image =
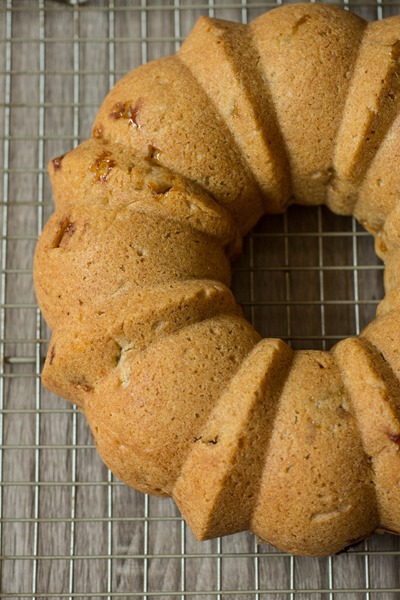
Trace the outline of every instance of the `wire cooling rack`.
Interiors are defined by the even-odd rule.
[[[296,600],[317,599],[394,600],[400,598],[400,540],[390,536],[377,536],[344,554],[325,559],[293,558],[261,544],[247,533],[202,543],[196,542],[171,501],[147,497],[126,488],[109,473],[97,457],[84,417],[76,410],[41,387],[40,373],[50,335],[37,307],[32,286],[32,260],[36,239],[53,208],[45,163],[88,136],[92,119],[104,95],[120,76],[140,63],[174,52],[201,14],[245,22],[276,5],[272,3],[227,1],[210,2],[102,0],[68,4],[45,1],[3,0],[0,4],[0,134],[1,209],[0,368],[0,484],[1,598],[146,598],[275,599]],[[235,269],[235,291],[249,318],[263,335],[282,337],[295,347],[327,349],[343,337],[356,334],[373,316],[377,303],[382,296],[382,266],[375,257],[371,238],[351,219],[336,217],[323,209],[292,208],[285,216],[264,219],[246,242],[246,249]],[[399,2],[351,2],[346,7],[369,19],[399,14]]]

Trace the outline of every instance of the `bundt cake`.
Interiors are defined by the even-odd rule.
[[[176,55],[141,66],[123,78],[107,96],[95,120],[92,138],[48,165],[57,208],[38,241],[34,269],[37,297],[45,318],[53,332],[42,376],[44,385],[81,407],[86,415],[99,452],[110,469],[127,484],[147,493],[173,497],[196,536],[201,540],[248,529],[283,550],[306,555],[332,554],[378,530],[400,533],[400,64],[400,16],[370,23],[342,9],[322,4],[291,4],[269,11],[248,26],[202,17]],[[243,317],[230,290],[230,259],[239,252],[242,237],[265,214],[283,212],[292,203],[312,205],[325,204],[335,213],[354,216],[375,236],[377,253],[385,262],[385,298],[379,305],[376,318],[357,338],[340,341],[331,351],[294,351],[279,339],[263,339]]]

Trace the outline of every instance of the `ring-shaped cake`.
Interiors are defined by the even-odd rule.
[[[369,24],[352,14],[325,4],[292,4],[270,11],[247,26],[202,17],[177,54],[142,66],[124,77],[107,96],[96,118],[92,138],[49,164],[56,208],[37,244],[34,273],[38,301],[53,333],[43,373],[43,384],[83,408],[103,460],[120,479],[143,492],[173,497],[199,540],[249,529],[283,550],[304,554],[331,554],[379,530],[400,532],[400,313],[399,309],[400,187],[400,16]],[[336,214],[353,215],[374,235],[378,254],[385,262],[385,298],[379,305],[376,318],[357,338],[340,341],[331,351],[295,351],[278,339],[263,339],[243,317],[230,290],[230,259],[239,251],[242,237],[264,214],[284,212],[293,202],[308,205],[326,204]]]

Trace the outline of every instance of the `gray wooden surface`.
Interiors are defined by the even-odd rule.
[[[175,51],[178,39],[188,33],[198,16],[214,12],[203,3],[167,2],[92,1],[80,9],[49,1],[0,1],[0,144],[2,244],[1,248],[0,347],[2,352],[0,445],[1,577],[1,598],[62,597],[99,598],[103,597],[196,598],[352,599],[393,600],[400,598],[400,540],[390,536],[377,536],[348,553],[328,559],[291,558],[257,542],[249,533],[198,544],[187,530],[171,501],[148,498],[127,488],[109,475],[97,456],[83,416],[41,387],[39,377],[49,333],[36,308],[31,271],[36,236],[52,210],[51,193],[45,167],[47,162],[88,136],[95,111],[114,80],[140,63]],[[326,211],[294,208],[284,217],[266,218],[246,242],[245,253],[236,265],[235,291],[246,312],[263,335],[288,338],[294,347],[330,348],[339,338],[353,334],[373,317],[377,300],[382,296],[382,269],[375,257],[371,239],[349,219],[335,217]],[[238,20],[253,18],[263,11],[259,3],[244,10],[240,2],[219,0],[213,15]],[[356,4],[357,12],[370,19],[378,17],[374,4]],[[392,4],[383,14],[399,14],[400,4]]]

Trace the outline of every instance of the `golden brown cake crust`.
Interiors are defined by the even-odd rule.
[[[38,302],[53,333],[42,377],[45,386],[83,408],[103,460],[125,483],[145,492],[173,497],[199,540],[249,529],[283,550],[306,555],[332,554],[380,529],[400,533],[400,235],[399,180],[400,82],[400,16],[370,24],[332,5],[291,4],[266,13],[247,26],[202,17],[177,54],[142,66],[123,78],[107,96],[95,120],[92,138],[48,165],[57,208],[38,241],[33,272]],[[293,351],[281,340],[263,340],[242,315],[230,290],[230,259],[240,251],[241,239],[264,213],[282,212],[292,203],[325,204],[339,214],[354,214],[375,237],[377,253],[385,260],[385,296],[374,320],[356,339],[340,341],[331,352]]]

